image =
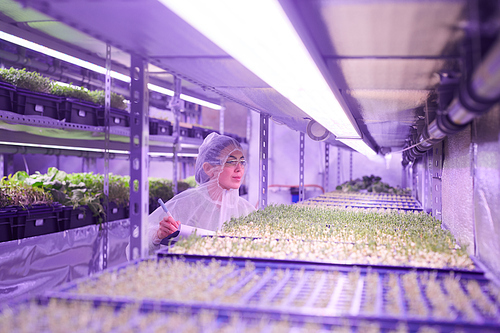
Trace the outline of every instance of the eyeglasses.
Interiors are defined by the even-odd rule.
[[[235,167],[239,164],[238,163],[242,166],[240,167],[245,167],[246,165],[246,160],[243,158],[239,160],[237,159],[228,159],[225,164],[226,167]]]

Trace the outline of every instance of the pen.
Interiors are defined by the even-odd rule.
[[[168,216],[172,216],[170,212],[168,210],[161,198],[160,199],[159,197],[158,202],[164,211],[164,212],[168,214]],[[172,238],[177,237],[180,231],[181,230],[178,230],[176,231],[165,238],[165,239],[169,239]]]

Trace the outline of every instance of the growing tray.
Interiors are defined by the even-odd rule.
[[[27,115],[34,115],[43,116],[60,120],[60,105],[63,99],[61,97],[49,94],[34,92],[25,89],[17,88],[14,108],[16,113]]]
[[[47,234],[62,231],[59,224],[59,215],[62,210],[62,205],[55,204],[51,206],[40,205],[31,207],[25,210],[18,210],[16,216],[13,221],[12,228],[12,239],[19,239]]]
[[[455,272],[443,270],[413,270],[406,268],[389,268],[322,265],[300,262],[290,262],[271,260],[243,260],[232,258],[225,259],[199,256],[179,256],[166,254],[158,260],[149,260],[148,281],[154,285],[154,294],[150,293],[152,285],[138,281],[133,273],[140,262],[122,266],[90,278],[77,280],[44,295],[45,299],[57,298],[75,301],[114,302],[118,305],[139,304],[144,309],[164,309],[181,307],[225,311],[229,313],[254,314],[271,318],[291,318],[304,322],[313,318],[323,324],[340,323],[342,318],[358,325],[364,322],[374,323],[384,329],[393,328],[402,322],[416,330],[425,326],[430,326],[444,332],[460,329],[467,332],[500,330],[498,289],[480,272]],[[138,287],[143,285],[150,295],[161,296],[156,298],[113,294],[120,286],[127,286],[132,283]],[[188,267],[185,278],[172,289],[161,290],[170,286],[168,276],[170,271],[175,272],[178,267]],[[99,286],[111,294],[76,294],[77,289],[83,284]],[[115,285],[102,285],[108,280],[121,281]],[[156,278],[166,282],[164,286],[156,285]],[[167,266],[174,263],[187,266]],[[153,265],[168,265],[158,269]]]

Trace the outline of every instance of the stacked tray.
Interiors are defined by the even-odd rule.
[[[299,205],[314,206],[337,207],[348,208],[346,207],[357,208],[362,208],[367,209],[371,208],[378,209],[390,209],[414,211],[421,211],[422,209],[420,205],[416,200],[409,196],[380,193],[346,193],[338,191],[326,193],[317,197],[300,202]]]
[[[368,324],[379,331],[388,332],[398,328],[408,331],[418,331],[431,326],[436,332],[446,332],[458,330],[465,332],[489,331],[494,332],[500,330],[500,289],[485,278],[483,273],[458,270],[439,270],[339,265],[320,265],[301,262],[292,263],[276,260],[215,259],[205,256],[180,256],[161,254],[158,260],[147,260],[109,270],[94,277],[73,282],[42,297],[39,301],[44,304],[56,299],[79,303],[110,304],[121,309],[134,305],[138,312],[159,311],[171,316],[183,311],[212,311],[212,325],[221,325],[228,322],[228,317],[238,318],[243,326],[254,327],[256,318],[270,319],[263,328],[280,323],[289,327],[303,328],[317,325],[319,331],[345,327],[361,333]]]

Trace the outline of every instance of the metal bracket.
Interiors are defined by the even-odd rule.
[[[299,156],[299,201],[303,201],[305,199],[304,182],[304,164],[305,142],[305,135],[302,131],[300,134]]]
[[[269,132],[269,115],[261,113],[260,116],[260,136],[259,159],[259,176],[260,180],[259,203],[259,209],[264,209],[267,205],[268,181],[268,154]]]
[[[147,223],[149,210],[148,158],[149,118],[148,113],[147,64],[143,59],[135,55],[131,55],[131,116],[130,127],[131,138],[130,145],[130,230],[131,234],[130,241],[130,259],[135,260],[148,255]]]

